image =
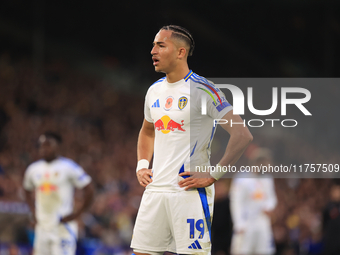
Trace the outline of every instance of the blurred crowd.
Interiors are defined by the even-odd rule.
[[[37,73],[29,58],[21,57],[17,59],[7,52],[0,54],[0,221],[6,224],[6,212],[1,209],[7,202],[23,202],[22,176],[27,166],[39,158],[37,151],[37,140],[40,134],[48,130],[58,132],[63,136],[62,155],[74,159],[92,176],[96,190],[95,199],[91,208],[79,219],[80,229],[80,240],[88,240],[85,244],[98,243],[114,248],[119,247],[124,251],[128,251],[135,219],[143,190],[136,180],[135,174],[136,160],[136,143],[139,130],[143,120],[144,97],[116,91],[114,87],[98,78],[77,72],[75,68],[60,60],[47,61],[43,70]],[[278,253],[287,255],[300,254],[320,254],[322,249],[323,227],[323,211],[330,199],[329,194],[333,182],[329,179],[275,179],[278,201],[273,218],[274,235]],[[302,163],[318,157],[318,150],[311,145],[299,141],[290,146],[288,139],[275,143],[265,140],[262,145],[270,147],[279,160],[281,156],[289,163],[299,155]],[[16,216],[25,215],[19,223],[24,226],[18,228],[19,234],[0,230],[0,242],[29,244],[31,240],[32,227],[29,222],[26,210],[22,209]],[[227,182],[222,180],[216,187],[217,199],[228,196]],[[334,154],[326,163],[330,163],[340,156]],[[289,152],[284,154],[278,147],[282,146]],[[80,196],[76,193],[76,205],[79,204]]]

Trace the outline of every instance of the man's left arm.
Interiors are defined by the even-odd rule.
[[[246,126],[242,124],[243,122],[242,118],[238,115],[234,115],[232,110],[224,115],[223,119],[229,120],[226,124],[221,124],[222,127],[230,134],[230,138],[225,152],[222,158],[219,163],[222,166],[231,166],[235,164],[241,156],[247,147],[251,142],[254,139],[249,130]],[[189,175],[193,175],[179,182],[179,187],[185,187],[185,191],[192,188],[197,188],[206,187],[211,185],[221,177],[216,174],[222,174],[216,172],[212,173],[205,178],[196,177],[189,172],[184,172],[179,175],[182,176]],[[230,125],[232,123],[236,123],[238,124]]]
[[[268,190],[266,191],[267,195],[267,199],[264,206],[264,213],[270,217],[272,216],[273,212],[277,205],[277,198],[275,188],[275,184],[273,179],[271,178],[270,178],[266,181],[268,181],[268,187],[267,185]]]
[[[83,189],[83,197],[84,197],[82,206],[77,210],[71,214],[64,217],[59,221],[64,223],[70,221],[71,221],[79,217],[82,213],[88,209],[91,204],[93,200],[94,194],[94,188],[92,182],[88,183]]]

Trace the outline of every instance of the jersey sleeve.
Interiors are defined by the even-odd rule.
[[[206,114],[210,117],[214,119],[220,119],[233,108],[226,98],[223,92],[212,83],[206,80],[206,83],[193,82],[196,88],[197,96],[195,94],[196,101],[196,105],[197,109],[201,112],[205,101],[206,103]]]
[[[152,116],[151,118],[150,104],[149,100],[150,94],[149,96],[150,92],[150,88],[147,92],[147,93],[145,97],[144,112],[144,117],[148,122],[153,123]]]
[[[211,118],[215,119],[219,119],[223,118],[224,115],[233,109],[231,105],[227,100],[224,93],[218,88],[216,87],[211,87],[210,94],[209,96],[208,92],[206,96],[207,100],[207,113]]]
[[[25,172],[23,180],[23,186],[25,190],[30,191],[34,190],[35,187],[32,179],[32,175],[31,173],[32,171],[30,165]]]
[[[70,174],[70,179],[72,183],[75,187],[79,189],[83,188],[90,183],[92,179],[91,178],[84,170],[83,168],[78,165],[79,164],[74,163],[69,172]]]

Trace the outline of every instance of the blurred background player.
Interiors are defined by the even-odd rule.
[[[160,79],[149,88],[145,101],[145,118],[138,139],[138,156],[137,175],[139,183],[146,188],[142,198],[135,225],[131,246],[136,254],[162,254],[167,251],[179,254],[211,254],[211,225],[214,196],[214,188],[213,184],[223,173],[209,173],[202,178],[190,173],[190,166],[210,166],[210,147],[215,131],[213,124],[213,119],[226,119],[235,122],[242,122],[241,116],[233,115],[232,107],[227,101],[223,93],[207,80],[191,71],[188,66],[187,57],[192,55],[194,47],[194,41],[190,33],[182,27],[171,25],[162,27],[155,37],[151,53],[155,71],[165,73],[166,77]],[[231,126],[226,124],[222,127],[229,132],[230,138],[226,151],[220,162],[221,165],[233,165],[240,157],[245,149],[252,140],[252,136],[247,128],[242,125]],[[201,115],[201,100],[203,96],[207,96],[207,115]],[[153,168],[149,170],[149,164],[154,153]]]
[[[27,169],[25,173],[23,184],[26,191],[26,199],[33,216],[33,221],[36,221],[35,231],[34,252],[35,255],[74,255],[76,250],[77,232],[78,232],[76,220],[89,206],[92,200],[93,194],[93,188],[91,184],[91,177],[76,163],[70,159],[59,156],[59,147],[62,141],[61,136],[57,133],[47,132],[39,137],[39,152],[42,159],[31,164]],[[74,188],[83,189],[84,193],[84,201],[82,206],[73,212]]]
[[[274,254],[275,248],[271,223],[271,212],[276,208],[277,201],[273,179],[267,176],[264,178],[257,173],[240,173],[232,182],[230,192],[230,206],[233,223],[233,234],[231,248],[231,254],[238,255],[269,255]],[[251,154],[251,164],[256,166],[272,164],[272,158],[271,153],[268,149],[258,148]]]

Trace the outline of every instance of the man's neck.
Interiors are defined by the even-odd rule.
[[[188,66],[186,64],[186,66],[179,68],[175,68],[177,69],[171,72],[166,74],[167,80],[170,83],[174,83],[184,78],[189,72],[190,71]]]
[[[49,158],[44,158],[44,160],[48,163],[50,163],[59,157],[57,155]]]

